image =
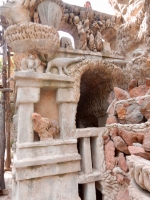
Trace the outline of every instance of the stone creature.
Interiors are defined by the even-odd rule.
[[[53,139],[58,133],[59,135],[60,129],[58,122],[55,120],[51,120],[47,118],[41,117],[41,115],[37,113],[33,113],[32,116],[33,130],[37,132],[39,136],[41,141]]]
[[[97,33],[97,34],[95,38],[95,43],[97,51],[102,51],[103,49],[102,35],[101,34],[98,30]]]
[[[1,17],[2,15],[5,19],[7,24],[10,25],[26,22],[30,22],[31,20],[29,11],[26,6],[23,5],[22,2],[22,1],[13,0],[15,1],[10,1],[5,4],[1,6],[0,5],[0,9]]]
[[[68,75],[68,72],[67,67],[71,64],[80,62],[84,60],[84,58],[78,57],[74,58],[56,58],[48,62],[47,69],[46,68],[46,73],[51,73],[50,71],[52,67],[56,67],[58,69],[59,75],[64,75],[65,72],[66,75]],[[64,71],[64,73],[62,72]]]
[[[23,58],[21,62],[21,69],[20,67],[21,71],[34,71],[32,72],[36,71],[36,70],[40,65],[40,60],[35,58],[35,56],[31,55],[30,54],[28,58]]]
[[[64,37],[62,37],[60,41],[60,47],[71,49],[73,49],[72,43],[70,38]]]

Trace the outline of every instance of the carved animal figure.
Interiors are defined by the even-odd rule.
[[[23,1],[19,1],[15,0],[14,1],[10,1],[5,4],[1,6],[0,7],[0,12],[1,14],[5,19],[8,25],[10,25],[26,22],[30,22],[31,20],[29,11],[25,5],[24,5]]]
[[[33,130],[37,132],[39,136],[41,141],[51,139],[58,134],[60,130],[58,122],[55,120],[51,120],[47,118],[41,117],[41,115],[37,113],[33,113],[32,115],[33,129]]]
[[[64,75],[65,72],[66,75],[68,75],[68,72],[67,67],[71,64],[75,63],[80,62],[83,60],[84,60],[84,58],[78,57],[74,58],[56,58],[48,62],[47,69],[46,68],[46,73],[51,73],[50,71],[52,67],[56,67],[58,69],[59,75]],[[64,71],[64,73],[62,72]]]
[[[40,60],[35,58],[33,55],[29,55],[29,57],[27,58],[23,58],[21,62],[21,71],[36,71],[37,68],[40,64]]]

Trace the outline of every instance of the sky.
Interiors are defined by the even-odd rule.
[[[114,10],[113,10],[108,2],[108,0],[90,0],[91,5],[93,10],[96,10],[101,12],[110,14],[114,14]],[[62,1],[70,4],[77,5],[83,7],[85,2],[87,1],[85,0],[64,0]]]
[[[108,0],[90,0],[92,7],[93,10],[95,10],[106,13],[110,14],[114,14],[114,12],[109,3],[108,4]],[[86,1],[87,0],[64,0],[62,1],[70,4],[72,4],[77,5],[82,7]],[[0,5],[4,4],[3,3],[3,1],[7,1],[5,0],[0,0]]]

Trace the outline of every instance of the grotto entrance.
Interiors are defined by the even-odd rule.
[[[83,73],[80,80],[80,98],[78,104],[76,118],[77,135],[78,147],[78,151],[81,156],[81,172],[79,172],[79,180],[82,180],[82,173],[86,178],[86,180],[79,182],[79,195],[81,200],[86,199],[86,197],[90,195],[91,199],[98,200],[102,200],[103,197],[101,189],[96,187],[97,183],[93,181],[95,176],[94,173],[101,173],[102,165],[104,156],[104,152],[99,148],[100,142],[102,139],[101,128],[97,127],[105,127],[107,116],[106,112],[109,104],[108,99],[109,94],[112,90],[112,84],[110,74],[105,72],[98,64],[98,67],[90,68]],[[88,182],[89,173],[92,178],[92,182]],[[100,178],[97,179],[100,185]],[[107,70],[105,67],[103,69]]]
[[[107,118],[107,114],[106,112],[109,105],[109,101],[108,98],[110,93],[113,89],[112,82],[110,74],[103,72],[100,68],[97,68],[93,69],[89,69],[82,74],[80,85],[80,98],[78,104],[76,118],[76,126],[77,128],[98,127],[105,127],[106,120]]]

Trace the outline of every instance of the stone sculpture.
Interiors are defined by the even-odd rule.
[[[9,26],[7,30],[5,32],[5,37],[7,42],[14,52],[21,53],[29,53],[36,52],[42,54],[48,54],[48,53],[52,55],[57,51],[60,45],[59,39],[59,35],[56,29],[52,26],[43,25],[36,23],[28,22],[30,23],[22,23],[15,25]]]
[[[33,72],[37,70],[37,69],[40,65],[40,60],[35,58],[35,56],[31,54],[31,55],[28,56],[28,58],[23,58],[21,62],[21,66],[20,70],[23,71],[29,71]]]
[[[62,37],[60,41],[60,47],[61,47],[69,49],[73,49],[72,43],[70,38],[64,37]]]
[[[55,120],[51,120],[47,118],[41,117],[41,115],[37,113],[33,113],[32,115],[33,129],[35,131],[38,133],[41,141],[51,140],[52,139],[58,135],[60,130],[58,122]]]
[[[60,0],[24,0],[8,3],[0,8],[1,13],[6,19],[8,29],[4,32],[7,43],[15,53],[15,63],[22,72],[15,72],[14,79],[17,89],[17,114],[18,118],[17,133],[17,158],[14,162],[14,173],[13,200],[19,199],[70,200],[84,199],[125,200],[133,199],[134,200],[149,199],[150,189],[149,183],[150,171],[150,86],[150,8],[150,0],[108,0],[116,11],[116,15],[109,15],[95,11],[90,7],[82,7],[67,4]],[[73,49],[69,38],[62,38],[60,42],[57,30],[67,31],[74,37],[75,49]],[[47,66],[46,73],[26,73],[26,71],[36,72],[43,64]],[[22,13],[20,17],[16,16],[14,11]],[[42,142],[37,142],[37,132]],[[47,187],[46,193],[41,192]],[[65,182],[65,187],[60,186]],[[53,183],[50,188],[49,182]],[[77,189],[79,183],[79,192]],[[49,139],[51,142],[46,143]]]
[[[58,70],[58,74],[61,75],[68,75],[68,72],[67,67],[72,64],[75,63],[81,62],[85,59],[84,58],[78,57],[74,58],[56,58],[48,62],[47,69],[46,68],[46,73],[51,73],[50,71],[52,67],[56,67]]]

